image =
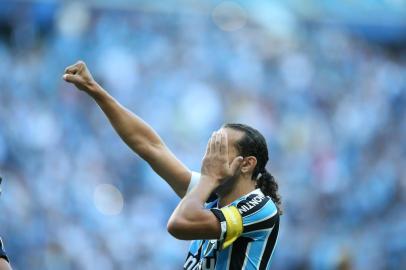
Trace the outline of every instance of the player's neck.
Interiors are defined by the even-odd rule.
[[[218,206],[220,207],[220,208],[228,205],[237,199],[251,192],[256,189],[255,182],[250,179],[246,179],[242,177],[238,179],[237,178],[235,186],[227,192],[225,192],[222,194],[218,194],[219,200]]]

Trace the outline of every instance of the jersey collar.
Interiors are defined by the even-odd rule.
[[[249,196],[253,194],[258,195],[265,196],[261,190],[262,189],[258,188],[238,198],[229,204],[223,207],[229,207],[227,206],[233,205],[238,202],[242,200],[243,200]],[[216,204],[216,208],[219,208],[219,199],[217,198]]]

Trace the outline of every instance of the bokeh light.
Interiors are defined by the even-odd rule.
[[[120,214],[123,208],[124,202],[123,197],[121,193],[114,185],[108,184],[100,184],[95,188],[94,195],[94,203],[99,212],[105,215],[116,215]]]
[[[217,26],[221,29],[225,31],[235,31],[240,29],[246,25],[247,21],[247,14],[245,10],[241,6],[235,2],[231,1],[223,1],[214,8],[212,15],[213,20]]]

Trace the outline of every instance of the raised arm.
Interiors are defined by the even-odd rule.
[[[187,190],[191,176],[191,172],[183,163],[179,161],[167,147],[159,136],[147,123],[124,107],[103,89],[93,78],[86,66],[84,62],[80,61],[75,64],[66,68],[63,78],[67,82],[72,83],[80,90],[84,91],[92,97],[103,111],[118,134],[127,145],[142,158],[149,163],[153,170],[165,180],[180,197],[184,196]]]

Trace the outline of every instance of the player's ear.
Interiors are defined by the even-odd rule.
[[[246,173],[253,172],[257,164],[257,160],[256,157],[252,156],[247,156],[249,157],[244,157],[244,158],[241,165],[241,171],[242,173]]]

